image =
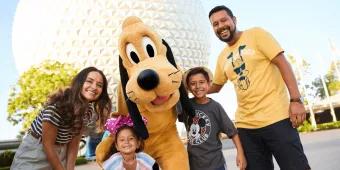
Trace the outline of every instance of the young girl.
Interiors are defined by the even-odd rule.
[[[241,143],[236,129],[221,105],[212,99],[207,97],[207,95],[210,85],[212,74],[207,68],[201,67],[196,67],[187,71],[184,76],[184,82],[188,89],[194,96],[191,100],[191,102],[196,111],[196,115],[193,119],[186,122],[188,126],[188,144],[187,148],[189,157],[190,169],[193,170],[209,169],[214,170],[222,170],[226,169],[225,160],[222,151],[222,144],[219,138],[219,133],[222,132],[228,135],[228,137],[232,139],[237,150],[236,164],[242,170],[244,170],[246,166],[246,161]]]
[[[70,87],[59,91],[50,96],[44,107],[40,112],[31,125],[30,129],[17,150],[12,164],[11,169],[25,169],[30,170],[39,169],[72,170],[75,166],[75,162],[78,150],[78,146],[83,132],[89,127],[97,126],[102,130],[108,114],[111,110],[111,102],[107,92],[107,81],[102,71],[99,70],[94,67],[88,67],[79,72],[73,79]]]
[[[108,120],[105,126],[110,133],[114,135],[115,145],[116,149],[118,152],[114,154],[107,160],[103,164],[103,168],[109,170],[113,169],[118,170],[147,170],[158,169],[158,166],[153,158],[146,153],[142,152],[144,144],[143,139],[137,135],[133,128],[133,124],[132,119],[128,116],[120,116],[117,118],[112,118]],[[144,122],[147,121],[143,118]]]

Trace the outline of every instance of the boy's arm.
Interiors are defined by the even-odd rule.
[[[236,163],[240,170],[245,170],[246,166],[247,166],[247,162],[245,157],[243,148],[238,134],[236,134],[231,138],[235,146],[237,151],[236,162]]]

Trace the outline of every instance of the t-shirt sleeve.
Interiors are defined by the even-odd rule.
[[[236,134],[238,133],[237,130],[227,114],[223,108],[218,102],[218,115],[217,119],[220,126],[221,131],[227,135],[230,138]]]
[[[58,112],[56,108],[54,107],[56,106],[47,106],[42,112],[43,116],[42,119],[43,123],[45,121],[49,122],[58,127],[61,126],[62,119],[60,114]]]
[[[224,49],[220,54],[216,63],[215,71],[213,81],[214,84],[220,85],[224,85],[227,81],[228,79],[225,73],[224,68],[225,61],[226,55],[224,59],[225,51],[227,49]]]
[[[279,54],[283,52],[285,52],[284,51],[277,41],[270,33],[263,29],[256,27],[258,28],[253,28],[255,29],[256,43],[259,50],[270,60],[271,60]]]

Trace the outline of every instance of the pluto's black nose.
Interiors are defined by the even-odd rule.
[[[138,75],[137,82],[140,87],[145,90],[151,90],[155,88],[159,83],[159,77],[157,73],[153,70],[149,69],[147,69],[143,71]]]

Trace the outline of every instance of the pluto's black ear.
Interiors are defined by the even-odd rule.
[[[182,106],[183,110],[183,113],[181,114],[184,114],[182,118],[179,118],[185,122],[187,120],[188,116],[191,118],[195,116],[195,111],[193,108],[193,107],[189,101],[189,99],[188,94],[182,81],[179,89],[180,93],[180,102]],[[162,39],[162,43],[166,46],[167,50],[166,52],[166,56],[168,60],[174,67],[178,68],[175,61],[173,54],[170,47],[165,40]]]
[[[162,39],[162,43],[166,46],[167,50],[166,52],[166,56],[168,60],[173,66],[177,68],[177,66],[172,52],[170,47],[164,39]]]
[[[180,95],[180,103],[182,107],[182,114],[178,116],[178,119],[179,121],[184,123],[187,129],[189,128],[192,122],[192,119],[195,115],[195,111],[192,105],[189,100],[188,93],[185,88],[183,83],[182,81],[180,88],[179,87]]]
[[[144,139],[147,139],[149,135],[146,127],[143,121],[137,105],[130,100],[128,98],[126,92],[126,85],[128,81],[128,75],[127,71],[123,65],[122,60],[119,56],[119,65],[120,73],[122,88],[124,96],[129,112],[129,114],[133,122],[135,131],[136,131],[137,135],[138,135]]]

